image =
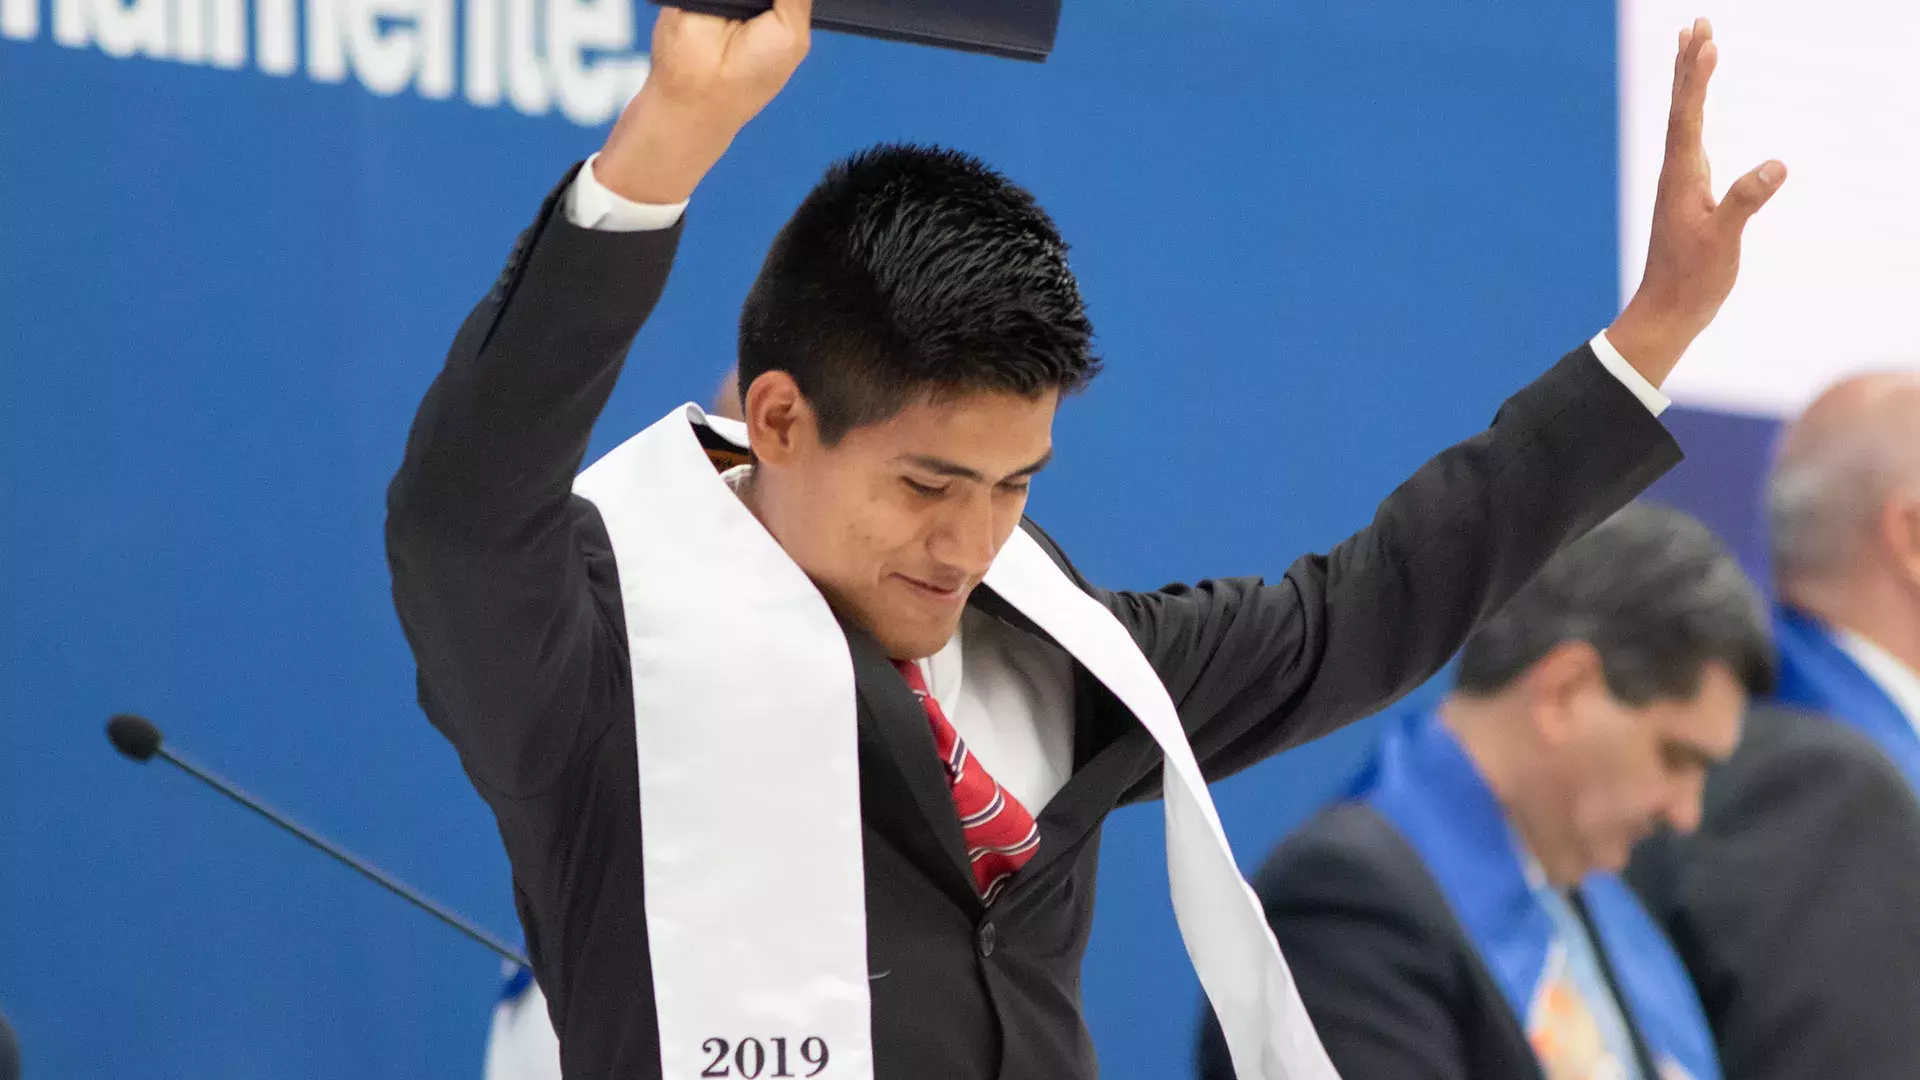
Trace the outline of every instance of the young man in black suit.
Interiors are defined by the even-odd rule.
[[[1688,832],[1698,823],[1707,767],[1735,751],[1748,698],[1768,687],[1770,656],[1763,602],[1730,553],[1696,521],[1670,509],[1636,503],[1564,551],[1465,644],[1453,692],[1435,709],[1392,725],[1353,792],[1286,840],[1254,883],[1326,1048],[1344,1076],[1372,1080],[1717,1080],[1722,1075],[1703,1011],[1678,956],[1618,877],[1637,843],[1662,826]],[[1211,1024],[1200,1046],[1204,1080],[1232,1080],[1236,1075]]]
[[[1422,681],[1558,548],[1625,503],[1679,456],[1653,414],[1662,381],[1732,288],[1742,227],[1785,177],[1771,162],[1712,199],[1699,133],[1713,46],[1704,23],[1684,36],[1676,59],[1673,133],[1645,284],[1616,323],[1509,400],[1487,432],[1441,454],[1383,503],[1373,525],[1326,555],[1303,557],[1276,582],[1237,578],[1137,594],[1092,587],[1024,516],[1029,485],[1050,454],[1054,408],[1095,373],[1089,330],[1059,236],[1029,195],[974,160],[953,153],[884,147],[834,169],[777,239],[742,314],[739,358],[744,427],[677,412],[605,459],[572,491],[592,426],[667,276],[688,199],[739,129],[779,91],[808,48],[809,4],[783,0],[746,23],[664,10],[655,29],[652,74],[598,155],[563,178],[458,336],[420,412],[389,498],[388,540],[396,603],[420,667],[420,698],[499,820],[530,952],[573,1078],[644,1078],[765,1069],[831,1077],[1075,1078],[1096,1074],[1077,989],[1090,924],[1100,820],[1122,801],[1167,799],[1177,904],[1198,905],[1188,927],[1234,929],[1195,948],[1218,999],[1240,1003],[1244,1053],[1305,1076],[1328,1075],[1295,999],[1272,991],[1278,959],[1239,883],[1203,783],[1370,713]],[[1278,1042],[1248,1002],[1284,1013]],[[779,744],[797,728],[821,733],[817,744]]]

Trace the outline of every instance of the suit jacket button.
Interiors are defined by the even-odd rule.
[[[997,931],[994,923],[988,922],[981,926],[978,933],[977,942],[978,951],[983,958],[991,957],[995,950],[997,943]]]

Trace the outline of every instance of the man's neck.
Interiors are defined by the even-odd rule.
[[[1900,581],[1859,579],[1836,582],[1805,582],[1783,583],[1781,591],[1787,602],[1829,625],[1865,638],[1904,664],[1908,669],[1920,674],[1920,605],[1910,588]]]
[[[1516,703],[1503,696],[1472,698],[1455,694],[1443,700],[1438,713],[1490,789],[1522,847],[1521,858],[1532,858],[1549,883],[1562,888],[1577,884],[1582,875],[1554,856],[1558,849],[1552,836],[1539,824],[1551,815],[1534,811],[1535,802],[1544,796],[1537,786],[1538,755],[1522,743],[1528,736],[1527,718]]]

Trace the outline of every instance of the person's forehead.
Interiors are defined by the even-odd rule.
[[[1740,681],[1725,664],[1716,662],[1708,665],[1702,674],[1699,691],[1691,700],[1673,700],[1658,702],[1649,711],[1654,722],[1669,736],[1717,752],[1731,750],[1730,743],[1738,738],[1748,696]]]
[[[885,420],[852,433],[877,450],[895,454],[925,452],[927,447],[939,447],[944,457],[969,451],[992,453],[997,451],[1030,452],[1038,442],[1042,451],[1051,440],[1052,423],[1057,405],[1057,390],[1033,397],[994,392],[977,392],[933,398],[916,399]]]

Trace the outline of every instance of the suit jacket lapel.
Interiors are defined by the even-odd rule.
[[[867,826],[886,837],[924,869],[942,887],[959,899],[979,905],[979,898],[948,779],[939,759],[923,705],[908,687],[879,643],[864,631],[846,627],[860,705],[858,733],[862,773],[862,813]]]

